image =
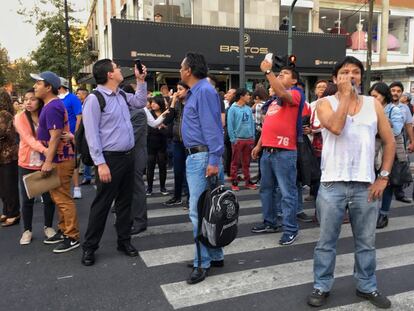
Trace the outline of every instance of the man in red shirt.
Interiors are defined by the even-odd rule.
[[[264,222],[252,228],[252,232],[256,233],[269,232],[274,232],[278,231],[276,207],[278,198],[273,191],[279,186],[281,193],[281,204],[283,215],[283,234],[278,244],[289,245],[295,241],[298,231],[298,226],[296,218],[297,203],[298,197],[296,183],[297,174],[296,170],[297,154],[296,148],[298,116],[303,93],[295,87],[300,75],[291,67],[283,67],[277,77],[271,70],[273,65],[265,59],[261,64],[261,68],[275,93],[276,98],[269,106],[263,124],[261,136],[256,146],[251,153],[254,160],[262,149],[263,151],[260,164],[262,173],[260,191]]]

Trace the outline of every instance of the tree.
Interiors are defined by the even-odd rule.
[[[21,9],[17,12],[26,17],[26,22],[33,23],[36,27],[37,34],[44,34],[43,40],[41,39],[39,48],[32,53],[32,58],[37,64],[39,71],[50,70],[61,76],[67,77],[67,63],[65,34],[64,1],[58,0],[41,0],[40,3],[31,9],[24,8],[20,0]],[[71,55],[72,71],[77,79],[80,70],[90,58],[91,54],[88,49],[86,28],[78,26],[74,26],[75,24],[79,25],[79,21],[72,17],[69,17],[70,27]],[[69,13],[75,12],[69,3],[68,8]],[[47,6],[52,7],[52,11],[47,11]]]
[[[34,73],[38,71],[36,66],[31,59],[20,58],[7,65],[9,69],[6,76],[7,77],[7,81],[13,85],[13,90],[18,94],[22,94],[33,86],[34,82],[32,78],[30,77],[30,73]]]
[[[0,86],[4,86],[7,82],[7,76],[9,69],[8,64],[9,66],[9,61],[8,52],[6,48],[1,47],[1,44],[0,47]]]

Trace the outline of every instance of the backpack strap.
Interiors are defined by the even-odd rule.
[[[121,89],[119,89],[119,92],[120,94],[124,99],[128,107],[130,107],[130,105],[127,99],[127,95],[126,95],[125,91],[124,91]]]
[[[101,112],[104,112],[104,109],[106,105],[106,102],[104,96],[103,97],[102,93],[95,89],[96,90],[91,91],[91,94],[93,94],[97,97],[99,104]]]

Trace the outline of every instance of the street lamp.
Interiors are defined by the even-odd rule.
[[[242,88],[245,86],[245,59],[244,38],[244,0],[240,0],[240,12],[239,21],[240,19],[239,28],[239,87]]]

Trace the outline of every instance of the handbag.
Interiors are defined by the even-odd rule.
[[[412,176],[410,169],[410,163],[411,162],[407,161],[402,162],[397,159],[394,162],[390,175],[390,184],[394,186],[402,186],[406,187],[413,181]]]

